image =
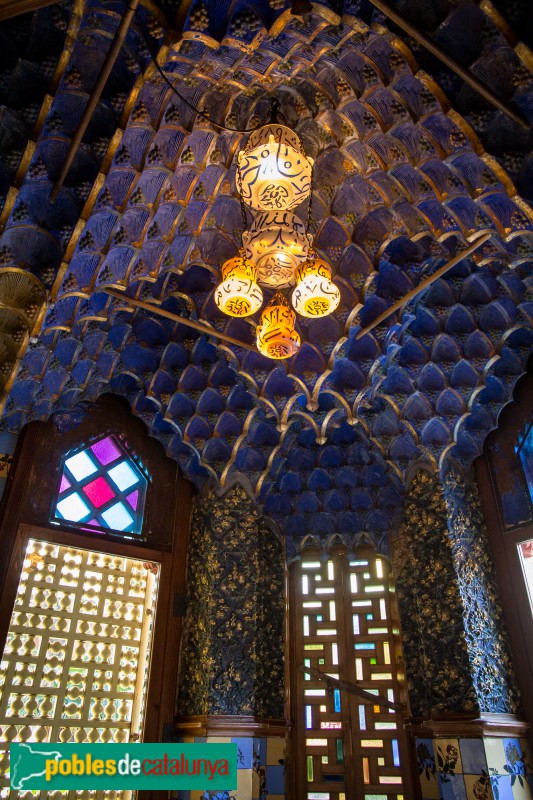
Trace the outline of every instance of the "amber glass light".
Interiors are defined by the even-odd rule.
[[[267,357],[274,359],[284,359],[294,355],[300,345],[300,337],[294,327],[296,317],[289,303],[280,292],[276,292],[261,314],[261,321],[257,329],[257,345],[260,352]]]
[[[237,256],[225,262],[221,267],[222,279],[215,291],[215,301],[219,309],[227,315],[235,317],[244,317],[252,315],[260,308],[263,301],[262,291],[256,281],[257,273],[256,265],[245,257],[242,252]]]
[[[292,294],[292,304],[297,313],[303,316],[313,318],[326,316],[336,309],[340,301],[340,291],[331,280],[331,270],[329,264],[320,258],[308,258],[300,264],[296,271],[296,280],[297,284]]]

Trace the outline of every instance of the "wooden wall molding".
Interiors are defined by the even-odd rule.
[[[270,737],[285,737],[290,729],[290,723],[286,720],[263,720],[252,716],[205,715],[201,716],[186,716],[176,719],[175,730],[179,737],[199,737],[220,736],[265,738]]]
[[[479,717],[470,719],[453,717],[421,720],[408,722],[405,727],[408,732],[414,737],[451,738],[470,737],[474,736],[481,737],[522,737],[526,736],[530,726],[518,716],[509,714],[494,714],[486,713]]]

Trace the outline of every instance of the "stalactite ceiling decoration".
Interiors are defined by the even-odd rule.
[[[48,197],[123,8],[119,2],[87,1],[84,7],[59,5],[72,30],[45,100],[25,96],[28,106],[44,104],[30,137],[16,175],[6,173],[0,267],[3,427],[17,432],[26,422],[91,401],[106,391],[123,395],[192,481],[229,484],[237,472],[247,476],[265,510],[278,518],[288,533],[363,533],[379,541],[402,503],[404,471],[418,459],[441,467],[449,458],[464,467],[478,454],[533,350],[532,304],[533,213],[513,185],[528,186],[532,135],[492,109],[414,46],[422,71],[402,38],[365,2],[317,3],[305,18],[293,17],[286,1],[192,2],[181,40],[160,50],[159,62],[189,100],[229,127],[249,128],[267,119],[272,97],[315,161],[312,231],[317,252],[329,261],[342,301],[330,318],[297,320],[303,346],[283,364],[233,345],[219,344],[186,327],[129,306],[104,292],[109,286],[253,344],[256,320],[224,317],[213,300],[220,264],[237,253],[242,227],[235,177],[236,157],[247,136],[212,128],[175,95],[150,64],[140,28],[162,43],[162,33],[146,9],[140,8],[64,187],[53,205]],[[506,91],[522,114],[533,121],[533,58],[525,43],[516,43],[494,6],[437,4],[425,29],[496,89]],[[380,326],[357,341],[358,331],[485,231],[490,241]],[[483,33],[461,50],[471,26]],[[158,15],[174,15],[177,8],[162,4]]]

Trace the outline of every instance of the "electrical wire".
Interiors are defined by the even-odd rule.
[[[264,121],[252,128],[244,129],[239,129],[227,126],[221,123],[217,122],[209,115],[199,109],[177,90],[173,83],[167,76],[157,60],[157,56],[151,42],[143,29],[140,25],[139,27],[152,60],[158,72],[168,85],[174,94],[180,98],[189,108],[209,122],[213,127],[230,132],[243,133],[241,134],[251,133],[257,130],[265,124]],[[278,100],[272,100],[271,107],[271,115],[272,117],[279,106]]]

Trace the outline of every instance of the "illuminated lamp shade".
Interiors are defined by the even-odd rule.
[[[295,354],[300,345],[300,337],[294,327],[296,317],[289,303],[281,293],[277,292],[267,305],[261,315],[261,321],[257,328],[257,345],[260,352],[267,357],[274,359],[285,359]]]
[[[282,125],[272,124],[261,127],[250,135],[245,149],[239,152],[238,163],[241,184],[240,189],[244,202],[254,209],[261,211],[286,210],[297,207],[310,193],[313,161],[304,154],[299,137],[289,128]]]
[[[257,269],[254,263],[246,258],[243,252],[221,265],[222,279],[215,291],[214,298],[219,309],[224,313],[233,317],[244,317],[252,315],[261,307],[263,300],[262,292],[256,281]]]
[[[250,230],[244,231],[242,237],[247,257],[257,265],[257,278],[262,284],[280,289],[294,285],[294,273],[299,264],[306,259],[312,240],[312,236],[306,233],[304,222],[289,211],[256,214]]]
[[[309,258],[296,269],[296,280],[297,284],[292,294],[292,304],[297,313],[305,317],[315,318],[327,316],[336,309],[340,301],[340,291],[331,280],[331,268],[324,260],[317,258]]]

